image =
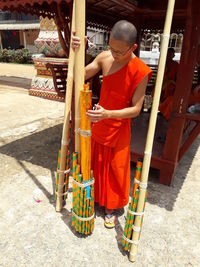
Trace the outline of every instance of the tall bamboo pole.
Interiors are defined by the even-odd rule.
[[[137,212],[140,213],[143,211],[145,199],[146,190],[150,165],[151,157],[153,142],[155,131],[157,117],[157,113],[159,104],[163,80],[165,67],[167,53],[171,27],[173,15],[174,10],[175,0],[169,0],[167,10],[162,42],[159,62],[158,69],[158,75],[156,81],[154,98],[151,112],[148,132],[144,155],[143,166],[141,175],[141,179],[139,197],[137,209]],[[131,244],[129,260],[133,262],[136,260],[137,253],[138,243],[140,232],[141,221],[142,217],[137,215],[133,227],[133,233],[132,238],[133,244]]]
[[[80,136],[78,132],[78,131],[80,127],[80,91],[83,87],[85,78],[85,73],[84,69],[85,63],[85,21],[86,17],[85,13],[86,5],[85,0],[76,0],[75,11],[76,9],[76,35],[79,36],[81,44],[80,45],[76,52],[75,67],[75,151],[78,152],[79,158],[79,163],[80,161]]]
[[[71,41],[70,44],[70,51],[68,68],[67,83],[66,93],[65,100],[65,105],[64,122],[62,135],[61,148],[60,170],[59,175],[58,189],[56,201],[56,211],[59,211],[58,212],[62,210],[63,194],[64,178],[65,174],[64,173],[66,166],[66,161],[67,147],[69,143],[69,134],[68,136],[69,130],[69,123],[70,119],[71,103],[72,98],[73,82],[73,72],[75,60],[75,53],[71,46]],[[74,32],[75,30],[75,6],[76,0],[74,0],[73,7],[72,23],[71,27],[71,31]],[[72,38],[72,33],[71,36]]]

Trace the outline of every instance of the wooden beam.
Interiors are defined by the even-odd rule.
[[[191,145],[195,140],[199,134],[200,132],[200,123],[196,123],[196,125],[190,133],[187,139],[182,146],[179,152],[178,162],[179,161],[180,161],[185,153]]]
[[[185,119],[192,121],[199,121],[200,123],[200,114],[199,113],[191,114],[187,113],[185,114],[174,114],[174,117],[177,117]]]
[[[147,10],[143,10],[143,12],[141,12],[144,16],[151,17],[156,17],[154,18],[158,17],[161,18],[159,17],[164,17],[166,13],[166,10],[153,10],[145,9]],[[186,17],[187,13],[188,12],[184,9],[180,9],[182,10],[175,10],[174,15],[174,17],[179,17],[183,18]]]
[[[141,11],[138,7],[133,4],[129,3],[125,0],[110,0],[116,5],[120,5],[126,7],[126,9],[127,9],[133,12],[140,12],[138,11],[142,12]]]
[[[96,3],[95,3],[91,6],[96,6],[94,7],[99,6],[100,6],[105,3],[109,1],[106,0],[99,0],[101,1],[96,1]]]

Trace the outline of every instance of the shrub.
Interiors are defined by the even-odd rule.
[[[19,63],[23,64],[30,63],[32,62],[32,58],[30,53],[28,49],[23,48],[23,49],[12,50],[6,49],[0,50],[0,62],[6,62]]]
[[[0,56],[0,61],[5,62],[13,62],[14,58],[14,50],[10,50],[4,49],[2,51],[1,49]]]

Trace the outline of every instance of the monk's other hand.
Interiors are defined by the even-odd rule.
[[[104,119],[109,117],[109,111],[105,109],[101,106],[97,104],[96,106],[95,104],[95,110],[88,110],[86,113],[88,120],[89,118],[91,122],[97,122]]]
[[[81,41],[80,43],[80,38],[77,36],[75,36],[75,32],[72,32],[72,36],[71,45],[74,50],[77,48],[79,48]]]
[[[74,50],[80,47],[81,42],[79,37],[75,35],[77,33],[73,32],[72,34],[72,38],[71,43],[73,50]],[[87,42],[87,36],[85,36],[85,45]]]

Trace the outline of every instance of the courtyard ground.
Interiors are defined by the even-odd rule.
[[[16,65],[0,64],[0,193],[0,266],[6,267],[19,266],[43,266],[47,267],[82,266],[100,267],[105,266],[139,266],[144,267],[148,266],[165,267],[200,266],[200,146],[199,148],[200,138],[196,140],[183,158],[176,171],[173,186],[159,185],[157,171],[151,170],[148,188],[148,196],[141,238],[138,250],[138,255],[136,263],[130,263],[127,254],[122,250],[121,242],[127,209],[119,213],[119,218],[116,228],[111,230],[106,229],[103,224],[103,210],[97,207],[96,212],[94,233],[90,237],[82,238],[75,233],[71,225],[72,190],[70,181],[69,196],[61,213],[55,212],[54,192],[55,188],[55,179],[57,163],[57,155],[61,139],[64,104],[35,97],[29,96],[27,89],[30,85],[31,77],[35,74],[33,67],[29,66],[29,68]],[[39,197],[42,201],[38,204],[33,197]]]

